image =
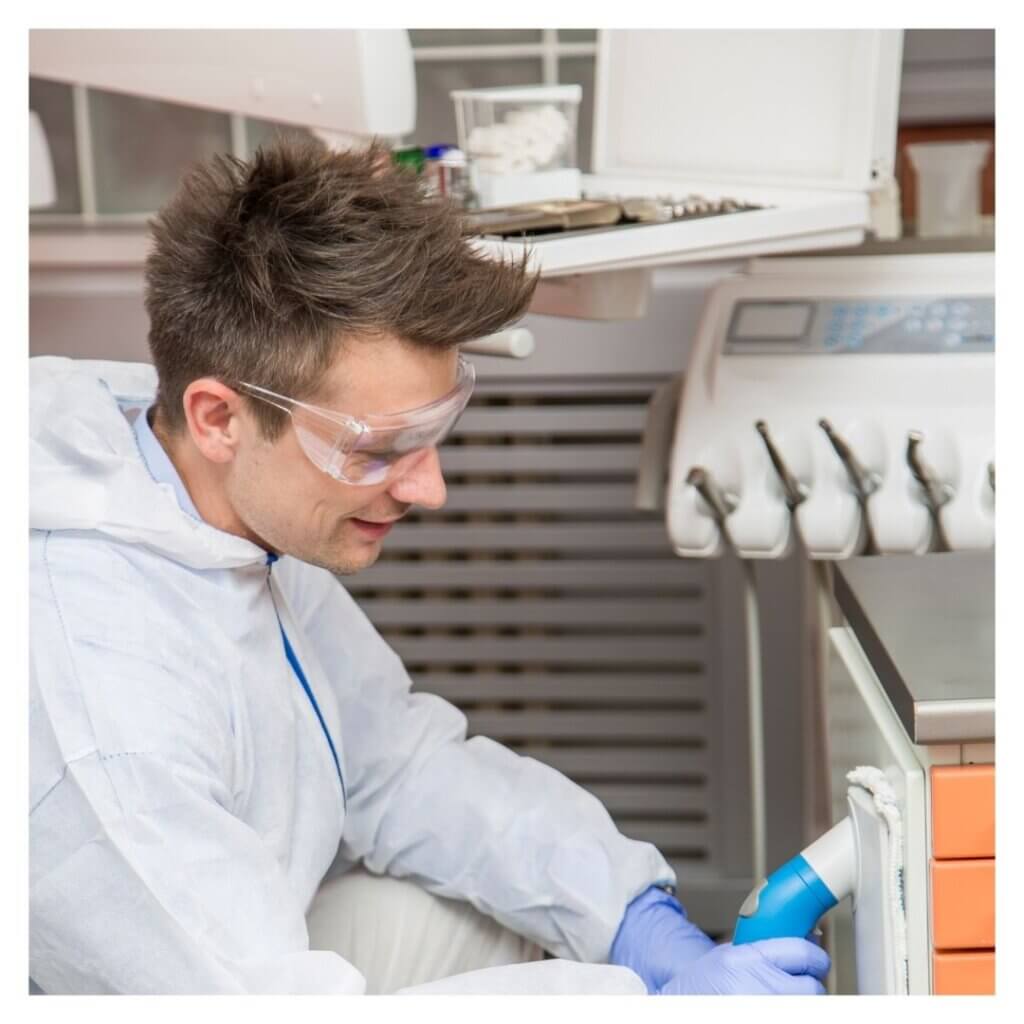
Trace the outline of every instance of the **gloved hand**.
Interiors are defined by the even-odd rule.
[[[628,905],[610,951],[609,963],[628,967],[642,978],[650,994],[655,994],[686,966],[702,957],[714,948],[714,942],[698,927],[687,919],[684,909],[676,898],[662,889],[650,887]]]
[[[796,938],[775,938],[739,945],[725,944],[717,946],[700,958],[682,968],[657,994],[666,995],[733,994],[822,995],[825,991],[822,982],[829,970],[830,959],[823,949],[808,940]]]

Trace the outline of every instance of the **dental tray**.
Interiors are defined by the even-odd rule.
[[[556,200],[487,208],[468,212],[464,224],[464,234],[498,236],[519,235],[613,225],[623,217],[621,207],[616,202],[585,200]]]
[[[902,32],[895,30],[629,30],[599,30],[590,151],[579,159],[593,170],[580,176],[584,202],[642,196],[644,219],[598,224],[504,222],[495,215],[467,233],[477,250],[500,260],[527,257],[532,268],[551,277],[719,260],[860,244],[876,215],[883,226],[893,214],[893,175],[901,67]],[[665,196],[705,197],[706,207],[665,217]],[[741,211],[725,207],[726,196],[742,197],[743,216],[721,215]]]
[[[471,211],[466,216],[464,230],[465,234],[506,237],[587,230],[622,225],[658,224],[760,209],[758,205],[729,198],[709,199],[697,194],[690,194],[681,199],[668,196],[620,198],[604,198],[588,197],[581,200],[557,200],[529,203]]]

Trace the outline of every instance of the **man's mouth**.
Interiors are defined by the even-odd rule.
[[[397,519],[394,519],[381,522],[366,520],[353,517],[350,521],[366,536],[373,539],[380,539],[387,535],[390,531]]]

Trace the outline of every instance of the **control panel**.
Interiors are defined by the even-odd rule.
[[[735,304],[725,340],[725,355],[778,353],[801,354],[851,353],[940,353],[964,350],[992,352],[994,348],[994,299],[990,296],[944,296],[906,298],[890,296],[864,300],[832,298],[815,301],[740,301]]]

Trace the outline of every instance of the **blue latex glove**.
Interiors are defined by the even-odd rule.
[[[658,993],[664,995],[754,995],[765,994],[788,995],[822,995],[826,991],[821,983],[829,971],[830,961],[824,950],[810,941],[798,938],[774,938],[740,945],[724,944],[716,947],[678,972]]]
[[[629,967],[642,978],[650,994],[655,994],[686,966],[702,957],[714,948],[714,942],[698,927],[687,919],[684,909],[676,898],[658,887],[651,887],[631,902],[627,908],[609,953],[609,963]]]

